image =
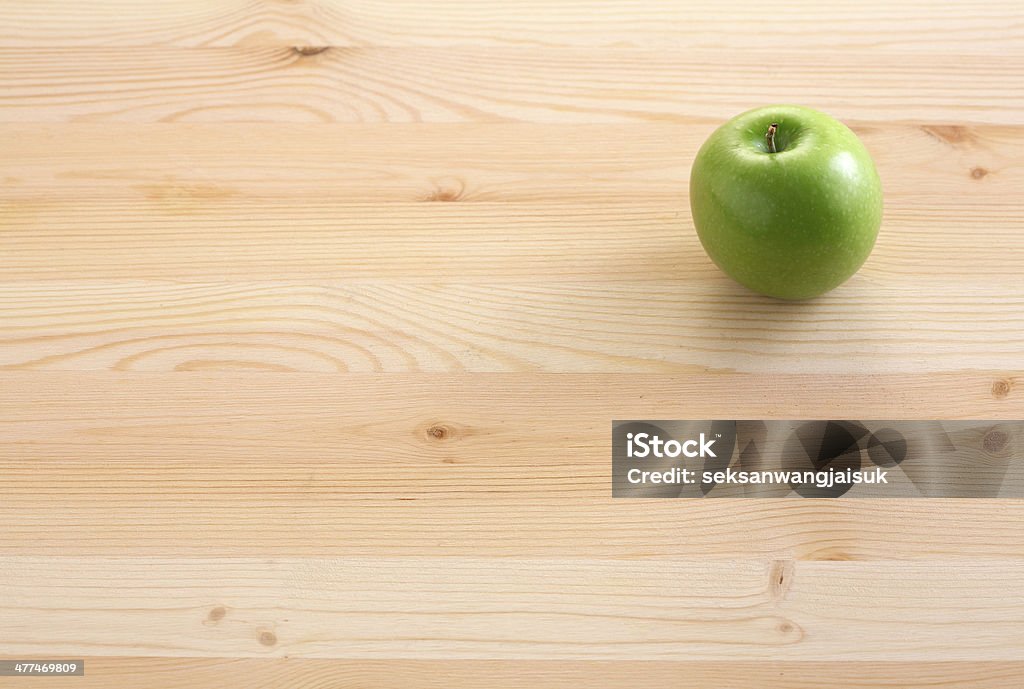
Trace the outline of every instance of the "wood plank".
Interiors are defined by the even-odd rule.
[[[1024,286],[993,286],[965,281],[931,281],[935,294],[907,275],[901,282],[873,284],[872,273],[857,276],[846,286],[812,302],[784,303],[753,295],[707,267],[704,281],[593,283],[447,283],[361,282],[320,285],[120,283],[24,283],[0,286],[0,302],[7,313],[0,339],[0,366],[7,369],[166,371],[253,369],[336,372],[637,372],[688,373],[714,371],[769,373],[783,366],[788,373],[900,373],[912,363],[914,371],[1013,370],[1024,361]]]
[[[795,562],[668,560],[655,563],[600,560],[441,558],[37,558],[0,556],[0,619],[6,632],[0,652],[11,655],[100,655],[443,659],[537,659],[730,660],[738,655],[751,660],[959,660],[1024,661],[1024,561]]]
[[[690,152],[713,125],[696,121],[691,125],[563,127],[528,125],[360,127],[356,136],[332,136],[333,127],[301,126],[276,133],[267,125],[242,126],[236,137],[216,126],[189,126],[176,135],[142,126],[114,132],[97,125],[75,126],[70,137],[50,127],[20,126],[12,128],[12,156],[5,160],[0,214],[7,229],[6,256],[0,274],[5,280],[123,278],[214,280],[235,276],[306,280],[389,277],[476,280],[500,279],[614,281],[629,279],[713,281],[715,274],[689,227],[686,193]],[[1019,128],[952,128],[857,125],[877,157],[886,186],[887,212],[879,246],[862,273],[873,281],[930,281],[979,276],[976,266],[985,265],[985,279],[1017,276],[1022,270],[1019,227],[1024,211],[1014,191],[1024,182],[1016,154],[1022,147]],[[323,140],[323,157],[294,161],[294,149],[312,149]],[[457,174],[439,174],[449,154],[466,162]],[[145,160],[166,159],[169,173],[154,172]],[[585,144],[599,138],[616,142],[601,150]],[[530,201],[509,214],[509,201]],[[460,203],[403,203],[411,199]],[[400,164],[408,173],[385,173]],[[396,152],[381,161],[383,148]]]
[[[97,0],[86,5],[68,0],[7,0],[0,21],[0,46],[37,49],[42,46],[325,46],[406,45],[557,46],[688,48],[829,50],[862,47],[940,54],[973,53],[1004,55],[1024,39],[1018,4],[1012,0],[961,2],[938,6],[924,0],[835,0],[826,4],[786,0],[771,3],[770,10],[755,0],[732,1],[694,0],[683,5],[652,0],[521,0],[516,2],[440,0],[426,5],[415,0],[318,0],[307,2],[275,2],[271,0],[175,0]]]
[[[334,48],[313,54],[291,48],[224,49],[114,48],[88,49],[0,49],[0,122],[486,122],[519,121],[561,123],[671,121],[694,117],[723,119],[760,103],[791,102],[815,106],[843,119],[869,121],[910,121],[931,124],[1024,124],[1024,56],[1010,53],[1002,56],[900,53],[866,49],[808,55],[785,50],[731,52],[727,61],[718,50],[623,50],[480,48]]]
[[[727,297],[757,310],[770,302],[733,286],[707,258],[692,227],[687,202],[656,204],[522,204],[513,210],[506,204],[337,203],[331,200],[286,202],[228,201],[210,203],[189,186],[148,202],[19,201],[0,209],[4,232],[4,255],[0,265],[0,291],[9,306],[52,308],[54,298],[73,298],[82,282],[108,281],[105,295],[84,287],[80,295],[105,297],[138,289],[141,297],[160,286],[125,287],[123,283],[140,281],[301,283],[306,286],[371,281],[489,283],[551,283],[604,284],[663,282],[674,300],[688,299],[687,291],[675,293],[677,282],[715,302]],[[917,204],[887,208],[876,248],[859,273],[833,296],[874,301],[888,297],[887,290],[921,285],[969,300],[975,288],[1015,295],[1014,279],[1024,269],[1024,233],[1018,231],[1024,212],[1012,199],[999,204],[960,205],[956,211]],[[651,299],[666,296],[657,286],[649,286]],[[51,283],[65,283],[64,295],[55,295]],[[817,307],[779,307],[809,311]]]
[[[611,418],[933,418],[937,417],[1018,418],[1024,417],[1023,374],[793,376],[455,375],[326,376],[322,375],[4,372],[0,395],[0,469],[5,477],[0,513],[6,553],[101,556],[110,554],[448,556],[480,555],[594,558],[759,557],[819,560],[1024,558],[1024,513],[999,500],[612,500],[608,478]]]
[[[75,686],[81,689],[107,689],[111,686],[145,686],[150,689],[194,689],[200,687],[275,689],[285,686],[295,689],[364,689],[449,689],[453,687],[488,687],[492,689],[561,689],[567,686],[600,687],[607,689],[708,689],[820,689],[823,685],[836,689],[888,688],[893,689],[1019,689],[1024,663],[1013,661],[908,662],[904,661],[763,661],[618,661],[482,660],[361,660],[290,658],[180,658],[89,657],[86,676],[75,678]],[[32,679],[32,687],[66,689],[69,679],[37,677]]]
[[[7,213],[57,199],[94,209],[101,200],[132,201],[135,207],[116,206],[122,217],[143,220],[148,210],[201,211],[253,201],[291,201],[303,208],[339,203],[375,204],[422,201],[462,202],[613,203],[672,205],[685,212],[690,169],[698,148],[722,120],[691,118],[679,123],[568,125],[522,123],[373,125],[273,124],[258,123],[161,125],[125,124],[114,128],[101,124],[5,124],[5,155],[0,164],[0,201],[8,202]],[[849,122],[874,157],[884,185],[887,207],[902,214],[940,211],[948,220],[1022,221],[1024,203],[1015,192],[1024,186],[1024,126],[939,126],[926,124]]]

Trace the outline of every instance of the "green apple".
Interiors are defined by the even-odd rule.
[[[699,150],[691,170],[690,199],[693,221],[703,247],[717,266],[739,283],[762,294],[785,299],[805,299],[818,296],[842,284],[860,268],[873,248],[882,218],[882,186],[870,154],[849,127],[825,114],[805,107],[778,105],[755,109],[736,116],[716,130]]]

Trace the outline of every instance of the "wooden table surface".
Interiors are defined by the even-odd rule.
[[[613,418],[1024,418],[1024,8],[1018,0],[938,4],[928,1],[437,0],[4,0],[0,6],[0,657],[87,658],[84,679],[0,679],[0,687],[497,687],[975,687],[1017,689],[1024,684],[1024,503],[1010,500],[611,500],[610,423]],[[695,150],[718,124],[742,110],[775,101],[811,105],[847,121],[874,155],[885,187],[886,213],[877,248],[861,272],[830,296],[789,304],[753,296],[721,275],[703,254],[690,221],[686,184]]]

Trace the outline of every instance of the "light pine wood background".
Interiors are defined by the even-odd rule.
[[[1024,683],[1024,505],[1019,501],[913,500],[611,501],[611,418],[1024,418],[1024,9],[1018,0],[954,3],[869,1],[441,0],[1,0],[0,5],[0,656],[88,658],[85,679],[0,679],[0,686],[338,689],[408,687],[1020,688]],[[875,156],[886,192],[885,220],[876,250],[861,272],[834,293],[809,303],[782,303],[745,293],[709,264],[692,230],[686,189],[693,154],[718,123],[747,108],[773,102],[806,103],[847,121]]]

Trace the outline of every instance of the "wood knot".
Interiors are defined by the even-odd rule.
[[[439,188],[422,199],[427,202],[455,202],[460,200],[462,196],[462,190],[456,190],[448,188]]]
[[[223,606],[216,606],[210,610],[207,617],[208,621],[213,622],[217,622],[224,618],[226,614],[226,608]]]
[[[265,630],[260,633],[258,638],[260,644],[266,646],[274,646],[277,642],[277,638],[273,631]]]
[[[782,641],[787,644],[796,644],[801,643],[805,635],[804,631],[799,625],[786,618],[776,618],[775,630],[782,637]]]
[[[466,191],[466,186],[465,182],[462,178],[455,176],[432,180],[435,188],[429,193],[422,197],[421,200],[427,202],[455,202],[463,199]]]
[[[999,379],[992,384],[991,393],[994,398],[999,399],[1003,399],[1008,396],[1012,388],[1012,382],[1008,379]]]
[[[971,169],[970,174],[973,179],[978,180],[982,179],[988,175],[989,171],[985,168],[980,166],[976,166]]]
[[[926,133],[941,142],[951,145],[956,145],[973,140],[973,136],[970,130],[966,127],[958,125],[925,125],[920,128]]]
[[[453,431],[450,427],[443,424],[433,424],[426,428],[426,434],[429,439],[441,441],[448,439],[453,435]]]
[[[1005,432],[998,430],[991,430],[983,436],[982,444],[985,452],[991,454],[996,454],[1003,450],[1006,446],[1008,441],[1008,436]]]
[[[773,601],[777,601],[784,598],[790,587],[793,579],[794,563],[790,560],[778,560],[771,563],[769,570],[769,578],[768,587],[770,596]]]
[[[321,54],[329,50],[331,46],[295,46],[291,48],[292,53],[300,57],[308,57]]]

